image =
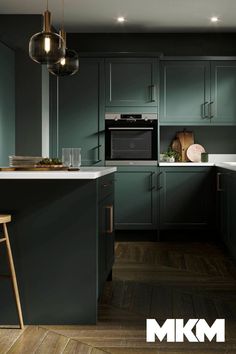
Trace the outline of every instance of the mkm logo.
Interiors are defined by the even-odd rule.
[[[161,327],[155,319],[146,319],[146,342],[155,342],[156,338],[161,341],[166,337],[167,342],[184,342],[185,337],[189,342],[205,342],[205,338],[208,338],[209,341],[212,341],[215,336],[217,342],[225,342],[225,319],[216,319],[212,326],[209,326],[205,319],[190,319],[184,324],[184,319],[167,319]]]

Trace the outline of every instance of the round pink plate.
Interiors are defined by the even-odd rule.
[[[187,150],[187,156],[190,161],[195,162],[201,162],[201,153],[205,152],[205,151],[204,147],[198,144],[191,144]]]

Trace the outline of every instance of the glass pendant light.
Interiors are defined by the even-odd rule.
[[[49,64],[48,67],[49,72],[57,76],[71,76],[78,72],[79,68],[79,60],[77,52],[66,48],[66,52],[65,55],[58,63],[54,64]],[[64,30],[60,30],[60,34],[64,40],[65,44],[66,42],[66,34]]]
[[[31,59],[38,63],[43,64],[51,64],[59,62],[61,58],[65,57],[65,44],[63,38],[59,35],[51,31],[51,14],[48,10],[48,2],[47,4],[47,9],[44,13],[44,24],[43,31],[32,36],[29,43],[29,55]]]

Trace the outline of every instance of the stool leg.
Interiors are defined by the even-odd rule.
[[[24,327],[23,318],[20,300],[17,282],[14,264],[12,254],[7,227],[5,223],[3,224],[4,234],[4,235],[6,239],[6,244],[9,262],[11,275],[12,282],[14,293],[19,320],[20,324],[20,328],[23,329]]]

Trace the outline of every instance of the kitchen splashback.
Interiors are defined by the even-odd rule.
[[[176,126],[161,126],[160,129],[160,152],[166,151],[174,138],[176,134],[176,132],[185,129],[194,133],[195,143],[201,144],[209,154],[236,154],[236,126],[226,126],[228,127],[218,126],[214,127],[210,126],[203,126],[199,127],[191,126],[193,127],[182,126],[184,127]]]

